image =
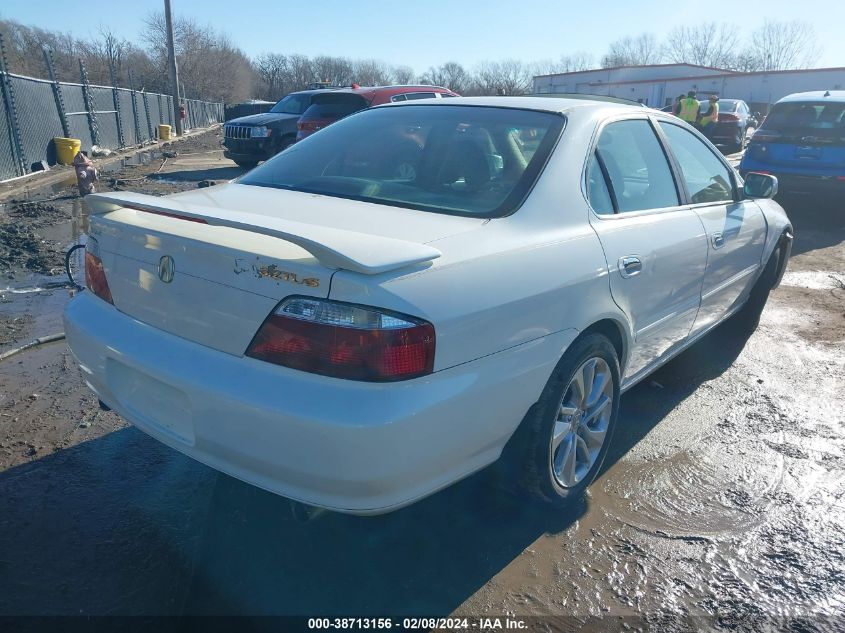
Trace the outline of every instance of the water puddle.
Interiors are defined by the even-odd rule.
[[[743,448],[709,441],[702,442],[699,449],[685,450],[668,458],[620,464],[614,478],[606,483],[603,490],[613,501],[606,506],[622,523],[649,533],[668,538],[706,541],[756,525],[769,505],[771,496],[780,484],[783,468],[783,457],[762,445],[751,451],[748,441]],[[734,431],[734,422],[726,418],[721,424],[729,437]],[[765,459],[760,458],[765,450]]]

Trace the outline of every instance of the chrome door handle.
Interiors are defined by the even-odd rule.
[[[640,258],[635,256],[624,256],[619,259],[618,263],[620,274],[624,277],[628,278],[639,274],[642,270],[642,262]]]
[[[725,238],[721,232],[717,232],[712,234],[711,239],[713,248],[716,249],[721,248],[725,243]]]

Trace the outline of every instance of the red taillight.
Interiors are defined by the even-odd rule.
[[[429,374],[433,371],[435,344],[435,332],[432,324],[409,316],[382,311],[376,308],[303,297],[291,297],[283,302],[262,325],[247,349],[247,356],[295,369],[339,378],[377,382],[404,380]]]
[[[297,127],[299,131],[312,132],[316,132],[331,123],[331,121],[326,119],[305,119],[307,120],[300,119],[297,123]]]
[[[718,114],[718,122],[735,122],[740,120],[738,115],[726,113],[724,114]]]
[[[95,295],[113,305],[113,298],[106,278],[102,261],[99,255],[99,247],[97,241],[93,238],[89,237],[86,244],[85,261],[85,269],[86,285]]]

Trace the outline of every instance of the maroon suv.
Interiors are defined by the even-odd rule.
[[[315,96],[310,107],[303,114],[298,121],[296,141],[300,140],[338,120],[362,109],[391,102],[432,98],[443,98],[460,96],[446,88],[424,85],[368,87],[353,86],[352,88],[336,90]]]

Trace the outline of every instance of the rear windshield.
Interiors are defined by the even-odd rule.
[[[788,136],[813,136],[825,138],[835,138],[845,136],[845,103],[839,102],[788,102],[776,104],[766,118],[761,130],[778,133]]]
[[[238,181],[242,184],[281,188],[449,214],[489,217],[507,215],[519,206],[538,176],[563,128],[564,118],[558,114],[508,108],[419,104],[368,109],[351,116],[298,143],[247,174]]]
[[[291,94],[285,97],[275,104],[270,111],[271,113],[294,114],[301,114],[311,105],[312,95],[299,93],[301,94]]]
[[[718,99],[719,113],[725,113],[736,112],[738,105],[738,101],[732,100]],[[710,108],[709,100],[703,100],[699,102],[700,104],[700,111],[702,114],[706,114]]]
[[[310,118],[342,118],[367,107],[367,102],[363,97],[353,94],[336,94],[332,95],[324,95],[314,98],[312,105],[305,112],[303,117]]]

